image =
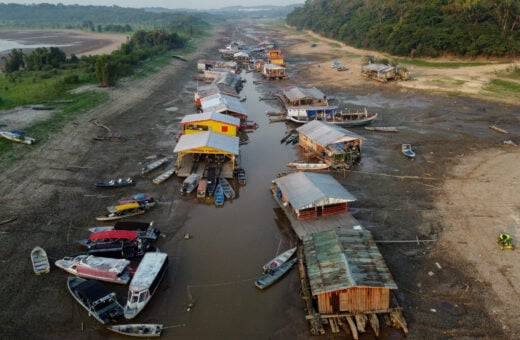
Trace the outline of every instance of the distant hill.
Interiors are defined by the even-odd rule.
[[[442,55],[515,57],[520,55],[520,0],[476,0],[472,1],[454,0],[416,0],[412,1],[392,0],[307,0],[304,6],[295,8],[287,17],[287,23],[300,29],[309,29],[324,36],[335,39],[356,47],[372,49],[403,56],[427,56],[436,57]]]

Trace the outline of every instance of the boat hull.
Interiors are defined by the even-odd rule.
[[[112,331],[124,335],[138,337],[146,337],[144,338],[153,337],[160,337],[163,329],[163,324],[124,324],[122,325],[114,325],[106,328]]]
[[[33,270],[36,275],[44,274],[50,272],[50,264],[48,260],[47,254],[43,248],[36,246],[31,252],[31,259],[33,267]]]
[[[261,276],[255,281],[255,285],[258,289],[262,290],[268,288],[282,278],[294,265],[297,261],[296,258],[283,263],[278,269],[269,272]]]

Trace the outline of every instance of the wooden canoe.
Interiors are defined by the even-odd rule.
[[[270,270],[275,270],[281,266],[282,264],[286,262],[293,256],[297,249],[297,247],[294,247],[287,250],[274,258],[265,264],[262,268],[264,272],[266,272]]]
[[[47,273],[50,271],[50,265],[46,252],[43,248],[37,246],[32,249],[31,254],[31,262],[32,260],[33,269],[36,275]]]
[[[152,180],[153,183],[156,184],[160,184],[162,183],[171,177],[176,173],[176,169],[175,167],[168,170],[167,170]]]
[[[123,324],[121,325],[114,325],[107,327],[110,330],[117,333],[129,336],[140,337],[160,337],[161,333],[163,329],[163,324]]]
[[[277,269],[266,273],[262,275],[255,281],[255,285],[258,289],[262,290],[270,286],[276,282],[290,270],[299,259],[295,258],[284,263]]]

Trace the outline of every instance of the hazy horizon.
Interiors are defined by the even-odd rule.
[[[75,0],[45,1],[9,0],[11,1],[1,1],[0,3],[7,4],[12,3],[25,5],[46,3],[51,4],[76,5],[87,6],[87,5],[100,6],[114,6],[135,8],[154,7],[159,7],[171,9],[215,9],[232,6],[252,6],[271,5],[282,6],[294,4],[303,4],[306,0],[261,0],[253,4],[249,1],[231,0],[220,0],[218,3],[213,0],[194,0],[190,1],[172,0],[151,0],[147,1],[137,0],[97,0],[79,1]]]

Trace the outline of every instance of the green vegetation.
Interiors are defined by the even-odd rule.
[[[452,68],[469,67],[486,65],[491,63],[475,62],[431,62],[423,60],[417,59],[401,58],[397,58],[396,61],[397,63],[422,67],[445,68]]]
[[[495,1],[491,0],[458,1],[438,0],[420,0],[414,1],[392,0],[352,0],[348,1],[334,0],[307,0],[304,6],[297,8],[287,16],[287,23],[299,29],[310,29],[317,33],[343,42],[351,46],[382,51],[395,55],[415,57],[420,56],[438,57],[443,55],[482,56],[516,56],[520,54],[520,2],[512,0]]]
[[[520,99],[520,83],[516,82],[507,81],[502,79],[494,79],[489,82],[484,88],[484,89],[491,92],[503,95],[509,95]]]

